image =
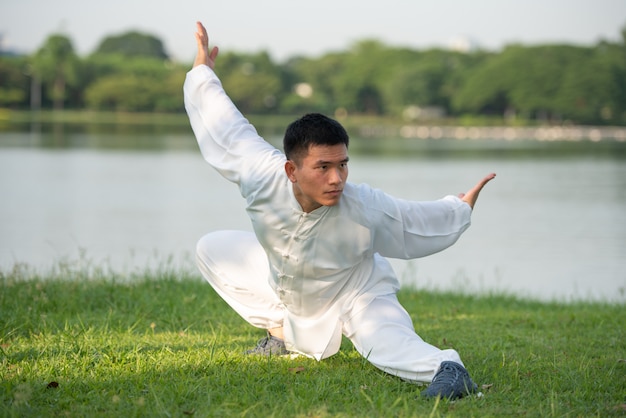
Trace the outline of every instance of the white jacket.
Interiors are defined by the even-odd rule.
[[[340,202],[334,206],[323,206],[309,213],[303,212],[294,195],[292,185],[285,174],[285,155],[265,141],[237,109],[224,91],[218,78],[210,68],[202,65],[188,72],[184,87],[185,106],[202,154],[206,161],[228,180],[238,185],[247,203],[247,210],[257,237],[267,254],[271,273],[268,280],[285,307],[284,333],[287,349],[320,359],[337,353],[341,340],[341,322],[347,312],[356,312],[366,307],[374,297],[397,292],[400,284],[385,257],[408,259],[426,256],[442,250],[453,244],[470,225],[471,207],[457,197],[451,196],[432,202],[416,202],[394,198],[367,185],[346,184]]]

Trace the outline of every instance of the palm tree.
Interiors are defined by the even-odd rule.
[[[53,106],[55,110],[63,110],[66,94],[66,86],[74,84],[77,80],[78,62],[78,58],[74,51],[72,44],[69,38],[64,35],[59,34],[55,34],[48,37],[45,43],[37,52],[34,56],[34,61],[33,65],[35,74],[48,88],[49,94],[53,101]]]

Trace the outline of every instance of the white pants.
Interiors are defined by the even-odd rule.
[[[266,255],[253,233],[241,231],[219,231],[205,235],[197,244],[197,263],[202,274],[220,296],[241,316],[253,326],[264,329],[276,328],[283,325],[284,313],[282,304],[268,283],[269,267]],[[462,364],[460,357],[454,349],[441,350],[425,342],[416,334],[410,316],[398,301],[395,294],[376,296],[367,307],[357,312],[349,312],[341,318],[343,334],[350,339],[357,351],[375,366],[388,373],[413,382],[430,382],[442,361],[450,360]]]

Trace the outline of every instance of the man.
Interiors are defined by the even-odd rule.
[[[465,195],[452,196],[433,202],[413,202],[396,199],[368,186],[348,183],[348,134],[338,122],[319,114],[308,114],[288,126],[284,140],[284,154],[263,140],[229,99],[213,71],[218,53],[217,46],[209,51],[207,31],[198,21],[196,36],[198,51],[193,69],[188,73],[184,86],[185,106],[203,157],[226,179],[237,184],[245,201],[254,232],[226,231],[210,233],[200,240],[197,247],[198,265],[204,277],[235,311],[254,326],[267,330],[267,336],[249,353],[267,355],[301,354],[320,360],[338,352],[343,334],[350,339],[357,350],[378,368],[408,381],[432,384],[423,392],[424,396],[457,398],[472,392],[476,388],[455,350],[441,350],[423,341],[415,332],[411,319],[395,297],[400,284],[385,257],[410,258],[426,256],[452,245],[469,225],[471,212],[481,188],[496,175],[489,174]]]

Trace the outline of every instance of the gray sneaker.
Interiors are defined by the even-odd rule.
[[[427,389],[421,392],[422,396],[433,398],[438,397],[452,399],[460,398],[466,395],[476,392],[477,386],[470,377],[466,369],[458,363],[450,361],[443,361],[441,365]]]
[[[246,351],[246,354],[251,355],[275,356],[279,356],[291,354],[286,348],[285,344],[283,340],[268,334],[265,338],[261,339],[257,344],[257,346],[253,349]]]

